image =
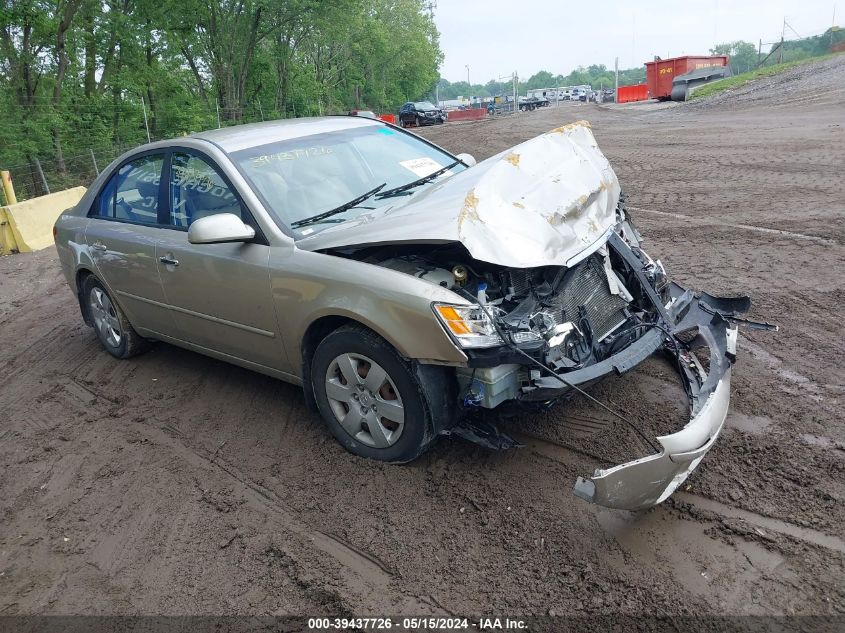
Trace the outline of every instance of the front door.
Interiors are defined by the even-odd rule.
[[[153,153],[134,158],[116,170],[95,201],[86,230],[86,240],[98,275],[110,291],[112,297],[123,309],[132,326],[141,333],[174,334],[174,322],[167,306],[159,278],[156,245],[161,233],[168,232],[160,226],[158,215],[160,206],[159,190],[165,155]]]
[[[189,244],[187,230],[193,221],[218,213],[233,213],[254,228],[258,228],[236,192],[209,159],[196,153],[173,151],[170,160],[168,198],[172,230],[161,232],[156,251],[157,264],[166,300],[170,307],[182,340],[205,349],[282,371],[287,369],[287,360],[280,337],[270,291],[269,270],[270,249],[258,230],[254,241],[216,244]]]

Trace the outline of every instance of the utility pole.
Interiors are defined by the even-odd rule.
[[[782,35],[780,43],[779,58],[779,63],[783,63],[783,52],[784,40],[786,24],[785,15],[783,21],[782,31]]]
[[[145,126],[148,143],[152,141],[151,140],[148,124],[147,115],[144,98],[145,97],[141,96],[142,106]]]
[[[220,120],[219,103],[218,99],[215,99],[215,103],[217,122],[217,128],[220,129],[221,125]]]
[[[50,190],[43,170],[40,162],[37,157],[33,159],[40,177],[42,184],[46,194],[50,194]]]
[[[518,76],[517,71],[514,71],[513,76],[514,103],[514,111],[517,116],[519,112],[518,95]]]
[[[757,65],[759,68],[760,64],[762,48],[762,40],[760,37],[758,45],[758,63]]]
[[[470,69],[469,65],[465,65],[467,72],[467,76],[468,92],[469,92],[468,96],[471,101],[472,95],[471,96],[472,89],[471,91],[470,74]]]
[[[617,103],[618,87],[619,78],[618,59],[618,55],[615,59],[615,81],[614,98],[614,102]]]

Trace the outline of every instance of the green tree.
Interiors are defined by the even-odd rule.
[[[390,111],[409,99],[432,95],[442,58],[438,33],[421,0],[105,0],[0,0],[0,105],[7,114],[0,122],[0,166],[12,168],[21,199],[40,193],[39,162],[53,188],[84,182],[125,148],[153,138],[174,136],[218,125],[238,122],[340,111],[356,106]]]
[[[729,55],[729,65],[733,74],[739,74],[754,69],[758,64],[758,48],[753,44],[742,40],[717,45],[709,50],[712,55]]]
[[[530,77],[526,82],[525,87],[526,89],[543,88],[548,88],[555,87],[555,77],[549,71],[541,70]]]

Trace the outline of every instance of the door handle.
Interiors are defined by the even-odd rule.
[[[94,250],[101,251],[105,251],[107,250],[107,246],[101,242],[99,241],[95,241],[91,246]]]
[[[164,264],[170,266],[177,266],[179,265],[179,261],[175,259],[170,258],[170,257],[163,256],[159,258],[159,261]]]

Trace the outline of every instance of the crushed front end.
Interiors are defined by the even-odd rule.
[[[735,322],[751,307],[749,298],[720,298],[687,290],[669,281],[660,262],[651,259],[641,247],[640,235],[631,224],[620,199],[615,227],[568,265],[521,269],[498,266],[461,257],[461,251],[443,247],[412,255],[393,257],[379,263],[451,288],[470,301],[464,305],[433,305],[436,315],[469,358],[468,366],[456,369],[463,407],[491,409],[507,401],[550,404],[610,375],[628,372],[654,353],[663,352],[673,357],[689,400],[690,420],[681,431],[656,438],[660,452],[631,462],[593,472],[592,476],[578,479],[573,492],[582,499],[608,507],[632,510],[647,508],[665,500],[688,476],[719,436],[728,410],[731,366],[735,359],[737,330]]]
[[[547,405],[578,392],[591,399],[586,387],[610,375],[626,373],[658,351],[673,359],[689,400],[690,419],[681,431],[655,438],[655,454],[596,472],[577,481],[574,493],[585,500],[615,508],[641,509],[661,502],[687,478],[720,433],[728,409],[730,373],[736,350],[737,325],[751,305],[748,298],[724,299],[690,291],[670,282],[661,263],[648,256],[626,212],[618,180],[585,122],[571,123],[520,144],[440,182],[395,208],[326,230],[309,245],[417,277],[455,293],[454,301],[430,305],[444,332],[467,358],[466,365],[455,368],[462,411],[492,409],[506,402]],[[465,424],[452,431],[494,448],[507,445],[495,431]]]

